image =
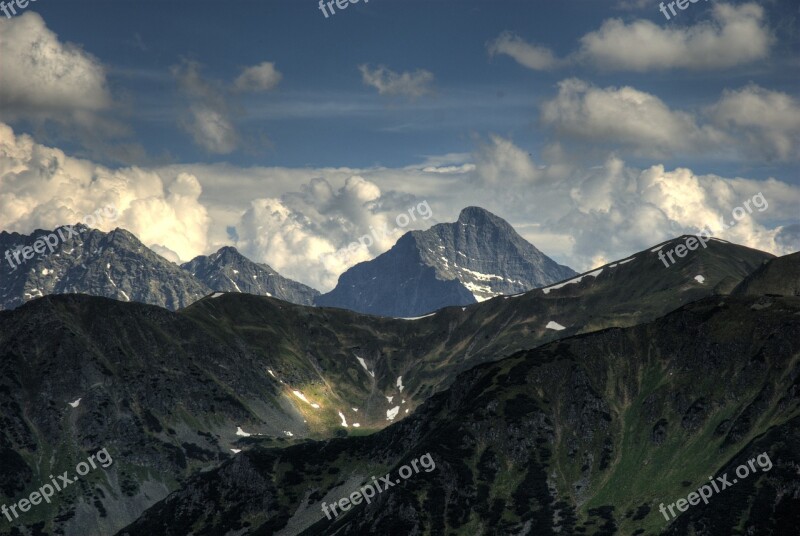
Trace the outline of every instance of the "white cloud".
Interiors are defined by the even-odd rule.
[[[723,139],[722,133],[711,127],[700,127],[690,113],[672,110],[658,97],[627,86],[620,88],[598,88],[578,79],[570,79],[560,82],[558,96],[542,104],[541,117],[543,123],[553,128],[558,134],[600,145],[620,145],[636,149],[641,154],[661,156],[677,151],[702,151],[715,146]]]
[[[234,88],[239,91],[244,91],[259,92],[268,91],[275,88],[282,79],[282,75],[275,67],[274,62],[263,62],[263,63],[244,69],[240,76],[234,82]]]
[[[51,119],[62,121],[76,121],[82,124],[90,123],[98,112],[108,109],[113,103],[107,86],[105,69],[97,59],[73,44],[60,42],[57,35],[47,28],[43,19],[36,12],[28,11],[9,20],[0,16],[0,77],[0,119],[13,120],[20,118]]]
[[[510,32],[504,32],[493,41],[487,44],[488,51],[491,56],[502,54],[508,55],[522,65],[534,70],[545,70],[550,69],[556,66],[558,61],[551,50],[545,47],[529,44],[517,35]]]
[[[176,264],[181,264],[181,260],[179,255],[174,251],[160,244],[149,244],[148,247],[152,250],[159,255]]]
[[[738,5],[716,4],[711,8],[712,21],[684,27],[673,24],[668,25],[656,24],[647,20],[638,20],[628,24],[619,19],[607,19],[598,30],[589,33],[582,37],[578,58],[604,69],[642,71],[670,69],[721,69],[749,63],[766,57],[774,39],[764,20],[764,9],[754,2]]]
[[[91,154],[100,156],[105,159],[126,162],[146,159],[145,151],[140,144],[119,141],[130,134],[130,129],[123,123],[110,117],[120,107],[114,100],[108,86],[105,68],[98,59],[75,44],[62,42],[55,33],[48,28],[40,15],[33,11],[27,11],[10,19],[0,16],[0,106],[0,120],[12,124],[21,124],[53,139],[67,139],[80,144]]]
[[[198,201],[202,189],[196,177],[185,173],[169,176],[136,167],[112,169],[65,155],[61,150],[40,145],[27,135],[16,136],[10,126],[0,123],[0,229],[28,233],[37,228],[51,229],[60,225],[78,223],[85,215],[107,206],[114,207],[119,215],[115,220],[100,219],[95,227],[106,232],[120,226],[132,232],[146,245],[162,244],[186,259],[206,250],[209,221],[206,210]]]
[[[741,178],[726,178],[711,174],[700,175],[685,167],[667,171],[662,164],[640,169],[627,166],[623,160],[611,156],[602,165],[586,169],[567,163],[538,168],[538,180],[526,187],[522,186],[529,176],[529,170],[507,168],[502,182],[510,188],[497,188],[494,169],[478,168],[469,199],[481,199],[480,204],[506,218],[529,240],[550,255],[578,270],[587,270],[614,259],[618,259],[662,241],[686,233],[695,233],[708,225],[719,238],[777,254],[785,254],[797,250],[796,238],[797,227],[784,223],[798,220],[797,208],[800,204],[800,187],[776,180],[758,181]],[[732,210],[754,196],[761,191],[770,205],[763,213],[757,210],[726,231],[721,227],[720,217],[730,224]],[[482,158],[501,159],[509,152],[510,141],[499,138],[503,143],[483,144],[477,151],[499,153]],[[451,204],[456,206],[468,203],[455,201],[461,194],[454,194]]]
[[[211,108],[206,104],[198,103],[189,108],[191,118],[184,125],[185,130],[190,133],[197,144],[213,154],[229,154],[237,148],[239,137],[235,126],[224,110]]]
[[[537,165],[530,153],[503,137],[493,135],[478,143],[473,154],[430,157],[418,165],[398,169],[384,168],[238,168],[228,165],[191,165],[146,169],[138,167],[111,169],[65,155],[62,151],[41,145],[26,135],[17,136],[5,125],[0,126],[0,229],[23,232],[75,222],[103,205],[115,206],[121,214],[116,222],[101,222],[100,228],[125,227],[173,261],[210,253],[225,245],[234,245],[256,262],[266,262],[285,275],[325,291],[333,287],[343,270],[387,250],[407,230],[427,228],[438,221],[453,221],[463,207],[478,204],[505,218],[542,251],[578,270],[587,270],[606,260],[619,259],[666,239],[710,225],[717,237],[779,254],[797,250],[799,187],[776,180],[759,181],[698,174],[686,168],[667,170],[661,164],[638,169],[613,156],[588,169],[557,155],[547,166]],[[746,218],[724,232],[717,223],[759,191],[769,201],[769,209]],[[434,216],[399,229],[395,218],[423,200],[428,201]],[[268,195],[252,200],[254,189],[269,183]],[[371,235],[373,244],[347,246],[363,235]],[[431,166],[451,166],[447,173],[424,170]]]
[[[178,82],[182,91],[190,101],[187,113],[188,117],[182,120],[179,125],[191,135],[197,145],[214,154],[229,154],[238,148],[240,137],[232,118],[232,113],[223,93],[215,84],[202,78],[200,74],[200,65],[196,62],[188,61],[172,67],[172,73]]]
[[[709,129],[701,129],[690,114],[671,110],[659,97],[628,87],[603,89],[592,86],[581,80],[573,78],[560,82],[558,94],[555,98],[543,104],[541,117],[544,124],[552,127],[560,134],[565,134],[573,138],[600,144],[607,142],[635,148],[646,154],[662,155],[681,150],[698,150],[709,145],[709,139],[717,139],[719,134]]]
[[[508,140],[496,135],[490,135],[489,143],[481,143],[474,155],[476,172],[486,183],[496,185],[507,184],[512,185],[522,183],[534,182],[541,174],[536,168],[530,154],[521,149]]]
[[[397,73],[383,66],[379,66],[371,70],[367,64],[359,66],[363,83],[376,89],[380,95],[409,97],[416,98],[433,93],[432,84],[434,77],[432,73],[426,70],[419,69],[413,73],[409,72]]]
[[[725,91],[721,99],[707,110],[713,121],[722,128],[727,128],[747,138],[749,153],[758,154],[783,160],[800,157],[800,103],[793,97],[785,93],[770,91],[755,85],[751,85],[739,90]]]
[[[475,164],[460,164],[462,165],[438,166],[426,166],[421,170],[427,173],[450,174],[460,174],[475,170]]]
[[[280,198],[267,198],[254,200],[237,227],[238,241],[236,245],[244,254],[267,263],[284,275],[301,280],[321,290],[329,290],[335,285],[339,275],[352,265],[369,259],[389,249],[401,235],[428,222],[419,217],[406,228],[399,228],[396,222],[397,214],[404,213],[418,201],[412,196],[397,196],[390,192],[384,193],[375,183],[356,175],[347,178],[341,188],[334,188],[326,179],[316,178],[303,185],[298,191],[285,194]],[[370,237],[362,243],[352,243],[365,235]]]
[[[661,158],[677,154],[690,155],[702,154],[705,158],[780,160],[790,160],[800,158],[800,103],[790,95],[750,85],[738,90],[726,90],[718,101],[695,114],[670,108],[658,97],[628,86],[599,88],[577,79],[560,81],[557,97],[542,103],[541,122],[552,128],[562,142],[566,139],[585,142],[593,148],[623,148],[631,150],[635,155]]]

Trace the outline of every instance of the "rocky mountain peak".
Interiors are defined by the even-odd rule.
[[[474,225],[480,228],[491,226],[497,227],[506,230],[513,230],[509,223],[484,208],[474,206],[463,208],[458,217],[457,223]]]
[[[243,255],[234,247],[226,246],[207,256],[199,256],[181,266],[195,277],[214,290],[226,292],[239,292],[273,297],[294,303],[310,305],[319,292],[312,288],[282,276],[269,265],[254,262]]]
[[[558,264],[525,240],[502,218],[480,207],[468,207],[462,210],[456,222],[438,224],[425,231],[413,231],[403,236],[392,249],[373,260],[354,266],[342,275],[336,289],[317,299],[316,304],[346,308],[357,311],[385,316],[414,317],[449,305],[466,305],[504,294],[514,294],[551,284],[576,275],[572,269]]]

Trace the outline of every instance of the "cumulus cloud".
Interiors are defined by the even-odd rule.
[[[108,87],[105,68],[99,60],[75,44],[62,42],[46,25],[40,15],[32,11],[27,11],[10,19],[0,16],[0,120],[13,124],[25,124],[55,140],[65,138],[81,144],[92,154],[108,160],[127,162],[146,159],[145,151],[140,144],[119,140],[130,135],[130,129],[123,123],[112,118],[118,107]]]
[[[535,181],[541,174],[536,168],[530,154],[515,145],[511,141],[496,135],[492,134],[488,143],[480,143],[474,154],[475,168],[478,175],[485,183],[494,185],[507,184],[529,183]]]
[[[545,252],[579,270],[586,270],[682,234],[696,233],[708,226],[720,238],[777,254],[785,254],[798,250],[793,244],[796,228],[783,222],[798,221],[797,207],[800,202],[800,187],[772,179],[763,181],[698,174],[687,168],[666,169],[661,163],[642,169],[629,166],[620,158],[611,155],[601,166],[583,168],[567,163],[537,167],[538,179],[524,187],[530,170],[507,167],[503,174],[503,184],[512,185],[507,189],[494,186],[495,170],[477,166],[472,197],[481,199],[481,205],[506,217],[520,229],[521,234],[538,246],[549,245]],[[731,211],[750,199],[759,192],[763,194],[770,206],[762,212],[757,210],[728,229],[723,228],[732,221]],[[481,158],[502,159],[506,155],[522,152],[511,141],[499,139],[480,146],[476,152],[490,153]]]
[[[324,290],[332,288],[340,274],[352,265],[369,259],[389,249],[402,234],[412,229],[427,228],[433,221],[419,216],[405,227],[399,227],[396,217],[421,201],[413,195],[382,189],[374,182],[348,170],[294,170],[264,169],[264,174],[254,181],[263,184],[264,177],[286,175],[284,194],[250,200],[227,197],[221,189],[205,197],[198,175],[214,184],[231,175],[231,168],[212,166],[172,166],[156,169],[129,167],[113,169],[66,155],[62,150],[38,144],[29,135],[16,135],[8,125],[0,123],[0,230],[28,233],[38,228],[51,229],[60,225],[76,223],[99,208],[114,207],[119,215],[115,220],[99,220],[96,227],[106,232],[118,227],[128,229],[146,245],[172,262],[186,261],[200,254],[209,254],[224,245],[234,245],[255,261],[268,263],[286,275]],[[417,172],[396,170],[398,184]],[[365,234],[371,237],[362,244],[356,241]],[[304,182],[302,176],[318,175]],[[251,173],[252,169],[243,170],[239,173]]]
[[[282,78],[282,74],[276,69],[274,62],[263,62],[261,64],[246,68],[234,82],[234,88],[239,91],[260,92],[268,91],[273,89],[278,85]]]
[[[397,73],[383,66],[379,66],[371,70],[368,64],[359,65],[363,83],[376,89],[380,95],[416,98],[433,93],[432,84],[435,76],[430,72],[422,69],[412,72]]]
[[[600,88],[577,79],[568,79],[559,83],[558,95],[542,104],[540,117],[543,124],[553,129],[559,138],[586,142],[593,147],[620,148],[630,149],[637,156],[664,157],[679,154],[702,154],[706,157],[737,159],[791,160],[800,157],[800,103],[789,95],[750,85],[738,90],[725,90],[718,101],[695,113],[671,109],[658,97],[628,86]]]
[[[268,263],[286,275],[325,291],[332,288],[341,272],[390,248],[405,230],[429,226],[436,221],[453,221],[464,206],[480,205],[507,219],[529,240],[555,259],[579,270],[587,270],[684,233],[694,233],[709,225],[717,237],[778,254],[795,251],[797,207],[800,203],[800,187],[773,179],[763,181],[698,173],[688,168],[667,169],[661,163],[637,169],[616,156],[608,156],[598,166],[584,167],[565,154],[554,151],[546,165],[536,161],[530,153],[506,137],[491,135],[477,140],[473,153],[430,157],[418,165],[401,168],[340,168],[306,169],[265,168],[258,170],[211,166],[186,168],[210,184],[222,179],[249,184],[280,184],[281,193],[268,198],[240,201],[246,205],[245,216],[235,213],[225,223],[235,229],[234,238],[213,245],[212,250],[231,243],[254,260]],[[764,212],[757,211],[726,231],[719,221],[760,191],[770,204]],[[397,228],[396,216],[423,199],[429,202],[435,218],[416,221],[406,229]],[[364,234],[371,235],[375,243],[346,247]],[[217,198],[228,193],[216,187],[207,191]]]
[[[254,261],[268,263],[283,274],[325,291],[333,287],[343,270],[388,250],[406,230],[427,228],[438,221],[453,221],[463,207],[478,204],[507,219],[529,240],[558,261],[582,271],[645,249],[663,240],[710,226],[717,237],[778,254],[797,251],[799,187],[774,179],[764,181],[697,173],[687,168],[666,169],[661,163],[638,169],[611,155],[598,166],[583,167],[556,152],[547,165],[537,164],[532,155],[505,137],[494,135],[477,142],[474,153],[429,157],[418,165],[401,168],[238,168],[228,165],[191,165],[146,169],[139,167],[110,169],[39,144],[27,135],[15,136],[10,127],[0,124],[0,229],[22,232],[72,223],[106,205],[115,206],[121,215],[115,222],[103,221],[98,226],[105,231],[117,226],[129,229],[156,251],[174,262],[210,253],[225,245],[234,245]],[[755,211],[727,230],[719,222],[730,220],[731,211],[761,191],[770,206],[763,212]],[[425,199],[434,215],[400,228],[397,216]],[[263,183],[272,185],[268,195],[252,200],[252,191]]]
[[[786,93],[770,91],[755,85],[751,85],[739,90],[725,91],[721,99],[707,110],[713,121],[721,127],[727,128],[745,137],[748,141],[749,152],[783,160],[800,157],[800,103],[794,98]]]
[[[237,149],[240,141],[240,136],[233,121],[232,112],[221,88],[212,82],[203,78],[200,73],[200,65],[193,61],[186,61],[172,68],[172,73],[178,83],[181,90],[190,102],[187,112],[188,116],[180,122],[181,127],[190,134],[197,145],[214,154],[228,154]]]
[[[589,33],[582,37],[578,58],[604,69],[617,70],[645,71],[671,69],[721,69],[749,63],[766,57],[774,39],[764,20],[764,9],[756,3],[746,3],[738,6],[729,4],[715,4],[711,10],[712,21],[685,27],[657,24],[644,19],[626,23],[619,19],[607,19],[598,30]]]
[[[0,118],[7,120],[22,118],[73,120],[83,123],[90,122],[97,112],[108,109],[113,103],[107,85],[105,69],[97,59],[74,44],[60,42],[57,35],[47,28],[43,19],[36,12],[28,11],[10,20],[0,16],[0,70],[2,77],[0,88]]]
[[[279,198],[266,198],[254,200],[236,228],[238,238],[237,247],[245,254],[255,259],[263,260],[284,275],[304,281],[321,290],[328,290],[334,287],[339,275],[352,265],[368,260],[390,248],[403,233],[430,223],[420,217],[409,222],[408,227],[399,227],[396,215],[404,213],[418,201],[412,196],[383,192],[375,183],[355,175],[347,178],[343,186],[335,189],[326,179],[317,178],[303,185],[299,191],[288,193]],[[364,236],[369,238],[353,242]]]
[[[509,56],[525,67],[535,70],[545,70],[550,69],[556,66],[558,62],[552,51],[545,47],[529,44],[517,35],[510,32],[504,32],[494,40],[487,44],[488,51],[491,56],[499,54],[504,54]]]
[[[661,156],[678,151],[702,151],[714,146],[723,140],[723,134],[710,126],[699,126],[692,114],[672,110],[658,97],[627,86],[619,88],[599,88],[577,79],[570,79],[560,82],[558,96],[542,105],[541,118],[544,124],[551,127],[559,134],[601,145],[619,145],[636,149],[641,154]]]
[[[0,229],[28,233],[37,228],[51,229],[60,225],[77,223],[86,215],[106,206],[115,208],[119,215],[116,220],[103,219],[96,223],[100,230],[109,231],[116,227],[126,228],[140,238],[145,245],[165,245],[182,258],[186,259],[206,250],[209,221],[206,210],[199,202],[201,188],[197,178],[191,175],[162,176],[155,172],[136,167],[112,169],[66,155],[61,150],[38,144],[28,135],[16,135],[8,125],[0,123]]]

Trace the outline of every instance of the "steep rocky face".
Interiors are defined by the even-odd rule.
[[[787,296],[800,296],[800,252],[767,261],[738,285],[731,293],[739,295],[758,295],[770,293]]]
[[[468,207],[462,211],[457,222],[437,225],[426,231],[413,231],[404,235],[392,249],[373,260],[358,264],[342,274],[335,290],[316,298],[317,305],[339,307],[382,316],[413,317],[451,305],[466,305],[504,294],[514,294],[551,284],[576,275],[570,268],[557,264],[520,236],[507,222],[479,207]]]
[[[651,323],[564,339],[461,374],[451,388],[430,398],[416,414],[372,436],[307,443],[277,450],[253,446],[214,470],[195,477],[124,530],[119,536],[231,533],[311,535],[412,534],[684,534],[723,535],[738,533],[793,534],[797,527],[800,490],[797,474],[800,454],[800,297],[718,296],[695,302]],[[701,503],[667,521],[658,506],[672,504],[709,482],[709,475],[726,475],[733,487],[711,495],[708,505]],[[330,505],[388,473],[393,486],[329,520],[321,509],[323,501]],[[436,466],[400,481],[398,468],[429,452]],[[736,481],[735,469],[759,456],[768,461],[748,470],[749,476]]]
[[[475,298],[464,285],[454,279],[444,280],[439,278],[435,268],[424,263],[413,233],[407,233],[387,252],[370,261],[358,264],[341,275],[336,288],[329,293],[319,296],[315,301],[316,305],[342,308],[364,313],[390,317],[412,317],[453,305],[463,305],[475,303]]]
[[[255,443],[282,446],[311,437],[320,439],[347,432],[353,435],[373,432],[411,416],[421,404],[452,384],[457,373],[557,339],[614,326],[629,326],[653,319],[687,303],[733,287],[770,255],[719,241],[667,270],[650,250],[559,285],[513,297],[500,297],[467,307],[449,307],[426,318],[411,321],[360,315],[346,310],[304,307],[265,297],[237,293],[205,298],[177,313],[145,305],[77,295],[46,297],[0,315],[0,460],[9,470],[1,500],[11,503],[57,468],[68,469],[93,449],[108,447],[115,460],[112,470],[94,475],[93,486],[73,495],[60,495],[58,505],[34,511],[23,523],[42,523],[47,533],[63,529],[65,534],[108,534],[134,519],[142,510],[181,485],[195,470],[209,469],[238,450]],[[693,278],[699,272],[706,277],[701,284]],[[554,329],[551,320],[566,328]]]
[[[233,247],[224,247],[210,256],[199,256],[181,266],[207,286],[216,291],[227,292],[241,292],[274,297],[289,302],[304,305],[313,305],[313,300],[320,293],[312,288],[282,276],[268,265],[255,263],[242,255]]]
[[[479,207],[466,207],[454,224],[439,224],[426,231],[413,231],[414,236],[424,263],[435,268],[438,277],[445,280],[456,279],[474,295],[477,301],[483,301],[494,296],[515,294],[561,281],[577,275],[575,271],[568,267],[556,263],[519,235],[506,221]]]
[[[83,293],[126,301],[134,301],[152,304],[171,309],[181,308],[212,292],[209,288],[180,268],[147,248],[132,234],[122,228],[106,233],[91,229],[83,225],[76,225],[72,234],[62,227],[54,231],[37,230],[30,235],[0,233],[0,256],[21,247],[33,247],[37,240],[52,236],[53,250],[38,248],[44,253],[28,253],[34,257],[27,260],[18,255],[19,263],[11,255],[13,263],[4,258],[0,264],[0,309],[13,309],[34,298],[50,294]]]

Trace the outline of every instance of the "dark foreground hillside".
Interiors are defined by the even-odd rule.
[[[282,449],[256,448],[243,452],[214,471],[192,478],[186,486],[149,510],[119,535],[252,534],[659,534],[795,534],[800,510],[800,482],[797,478],[800,450],[800,299],[792,297],[710,297],[650,323],[569,338],[462,373],[450,389],[429,399],[413,416],[370,437],[313,442]],[[331,522],[323,516],[320,506],[348,496],[373,475],[379,476],[429,452],[437,469],[419,473],[377,496],[369,506],[362,503]],[[673,503],[700,486],[764,452],[774,465],[769,471],[760,470],[669,523],[659,511],[660,503]]]
[[[138,519],[146,509],[184,487],[192,476],[214,470],[230,460],[241,463],[250,448],[282,448],[315,439],[350,436],[341,446],[354,456],[349,467],[324,467],[331,479],[355,471],[349,483],[376,472],[363,462],[380,460],[380,469],[394,461],[382,454],[359,457],[358,445],[372,445],[375,439],[357,439],[408,418],[428,428],[438,426],[439,416],[414,416],[431,397],[453,385],[459,373],[560,339],[652,321],[684,305],[703,299],[719,300],[754,272],[766,294],[780,294],[786,269],[769,267],[784,259],[713,239],[707,248],[667,269],[659,260],[654,248],[550,287],[465,307],[451,307],[416,320],[381,318],[338,309],[304,307],[265,297],[235,293],[206,298],[177,313],[146,305],[78,295],[50,296],[30,302],[13,311],[0,312],[0,465],[0,499],[7,505],[26,497],[52,474],[60,474],[96,450],[106,447],[115,459],[112,466],[89,474],[81,485],[73,487],[11,522],[0,516],[0,534],[8,528],[16,535],[47,533],[81,536],[112,534]],[[295,534],[319,521],[319,507],[296,511],[290,499],[283,514],[269,517],[273,522],[292,517],[283,534]],[[318,499],[300,467],[279,469],[313,501]],[[223,519],[238,519],[243,504],[231,498]],[[563,471],[575,471],[588,463],[582,456],[563,462]],[[536,388],[540,396],[551,397],[548,383]],[[683,341],[683,332],[672,331],[661,336]],[[267,522],[258,515],[246,521],[254,527]],[[499,496],[491,499],[495,513],[503,511]],[[516,473],[528,466],[524,459],[510,468]],[[499,484],[503,488],[519,485],[512,480]],[[455,413],[456,423],[470,420]],[[728,328],[736,331],[738,316]],[[760,314],[758,304],[748,314]],[[578,493],[575,505],[585,504]]]

